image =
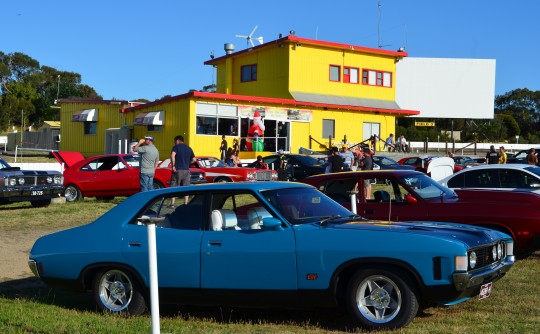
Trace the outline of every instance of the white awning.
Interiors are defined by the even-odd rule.
[[[88,109],[84,110],[80,110],[75,112],[72,116],[72,121],[75,122],[77,121],[82,122],[86,121],[91,122],[96,122],[98,119],[98,110],[96,109]]]
[[[137,115],[134,121],[134,125],[143,125],[144,119],[146,117],[147,113],[141,113]]]
[[[145,116],[143,121],[143,125],[163,125],[163,116],[164,112],[163,111],[159,111],[157,112],[150,112]]]

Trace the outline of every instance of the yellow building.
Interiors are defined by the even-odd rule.
[[[342,142],[357,143],[376,135],[384,139],[391,133],[395,133],[395,119],[402,116],[417,115],[418,111],[401,109],[395,101],[396,63],[408,55],[404,52],[383,50],[302,38],[292,35],[235,53],[231,44],[225,44],[226,55],[204,62],[217,69],[217,87],[215,93],[195,91],[150,103],[137,105],[126,101],[89,101],[61,100],[62,141],[60,149],[81,151],[85,155],[123,152],[129,149],[129,141],[149,134],[155,137],[161,158],[168,156],[175,136],[181,134],[198,155],[218,156],[221,136],[225,134],[230,146],[233,138],[241,139],[241,158],[254,158],[258,153],[245,150],[252,139],[254,114],[259,113],[264,120],[264,133],[257,134],[264,137],[264,152],[274,152],[280,149],[297,153],[300,147],[319,149],[319,143],[329,145]]]

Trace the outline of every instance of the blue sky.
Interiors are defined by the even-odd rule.
[[[334,1],[204,1],[156,0],[152,1],[130,0],[96,0],[90,1],[54,0],[45,1],[17,0],[2,3],[0,11],[0,52],[23,52],[43,64],[60,70],[81,73],[83,82],[91,86],[106,99],[156,99],[166,95],[177,95],[214,83],[212,67],[203,65],[212,51],[218,56],[224,55],[223,43],[234,43],[237,51],[246,48],[246,41],[236,37],[236,34],[247,35],[257,25],[254,37],[263,36],[265,41],[271,41],[294,30],[299,37],[371,47],[377,47],[380,42],[384,49],[395,50],[404,46],[411,57],[496,59],[496,94],[500,95],[518,88],[540,90],[540,68],[538,64],[540,21],[540,1],[532,0],[497,1],[489,0],[460,0],[446,1],[424,0],[381,0],[380,35],[378,29],[378,0]]]

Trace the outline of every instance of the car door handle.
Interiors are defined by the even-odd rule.
[[[139,242],[130,242],[127,244],[131,247],[140,247],[141,245],[141,243]]]
[[[364,214],[372,214],[375,212],[371,209],[367,209],[369,210],[364,210]]]
[[[207,243],[209,243],[209,246],[220,246],[222,245],[222,241],[220,240],[211,240]]]

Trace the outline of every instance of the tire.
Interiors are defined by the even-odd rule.
[[[102,311],[129,315],[140,315],[146,311],[146,302],[139,287],[128,272],[122,269],[108,269],[98,272],[94,277],[92,287],[95,300],[98,306]]]
[[[39,200],[31,201],[31,205],[34,207],[46,207],[50,205],[51,203],[51,199],[42,199],[44,200]]]
[[[156,189],[160,189],[164,188],[164,186],[161,182],[154,180],[153,183],[153,187],[154,191]]]
[[[411,322],[416,315],[419,309],[419,304],[416,295],[411,288],[411,286],[398,275],[390,271],[382,269],[368,269],[366,270],[358,271],[351,279],[347,287],[346,298],[347,308],[362,327],[372,330],[378,330],[395,329],[405,326]]]
[[[76,186],[72,185],[68,185],[65,189],[64,194],[65,197],[67,202],[81,201],[83,198],[83,196],[80,190]]]

